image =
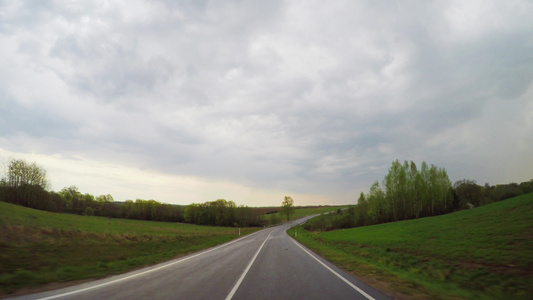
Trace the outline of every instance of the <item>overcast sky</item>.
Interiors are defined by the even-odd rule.
[[[360,191],[367,192],[372,182],[384,178],[393,160],[414,160],[419,167],[422,161],[447,169],[451,182],[465,178],[492,184],[526,181],[533,178],[533,5],[532,1],[424,1],[197,1],[0,1],[0,159],[5,163],[15,157],[37,162],[46,169],[54,191],[75,184],[83,194],[110,194],[117,200],[153,199],[169,203],[185,204],[225,199],[251,206],[280,205],[284,195],[293,196],[296,205],[356,203]]]

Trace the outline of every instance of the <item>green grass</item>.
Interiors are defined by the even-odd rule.
[[[323,206],[319,207],[296,207],[294,214],[291,216],[291,220],[292,220],[312,215],[325,213],[348,207],[349,206]],[[285,216],[278,212],[274,214],[276,219],[282,222],[286,221]],[[273,214],[265,214],[261,216],[265,220],[271,220]]]
[[[0,295],[11,293],[19,289],[35,287],[54,282],[61,282],[91,278],[98,278],[161,262],[222,243],[238,237],[238,228],[198,226],[187,224],[143,221],[82,216],[46,212],[0,202]],[[247,234],[256,231],[258,228],[243,228],[240,233]]]
[[[397,296],[405,298],[450,299],[531,299],[533,295],[533,193],[472,209],[440,216],[371,226],[325,232],[307,232],[300,226],[289,231],[290,236],[294,236],[294,229],[298,230],[298,240],[321,255],[372,284],[385,285]]]
[[[335,211],[338,209],[342,209],[347,207],[349,206],[331,206],[327,207],[309,208],[296,208],[295,213],[292,218],[296,219],[312,215],[325,213],[333,211]]]

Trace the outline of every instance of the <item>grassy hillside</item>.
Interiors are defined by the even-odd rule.
[[[294,213],[291,218],[291,220],[317,214],[321,214],[329,212],[334,211],[348,207],[349,206],[317,206],[315,207],[296,207]],[[285,221],[286,216],[279,212],[274,213],[261,215],[264,220],[270,221],[274,218],[276,221],[276,223]],[[266,211],[271,211],[280,210],[280,207],[274,207],[270,208],[262,208]]]
[[[357,228],[324,232],[307,232],[298,226],[298,240],[329,260],[363,278],[371,284],[385,286],[401,298],[454,299],[531,299],[533,295],[533,193],[473,209],[440,216]],[[294,236],[294,228],[289,233]]]
[[[238,236],[238,229],[234,228],[200,226],[175,223],[156,222],[81,216],[46,212],[0,202],[0,295],[12,292],[25,287],[34,287],[49,283],[101,277],[164,261],[225,242]],[[243,235],[258,230],[255,228],[241,229]]]
[[[342,209],[347,207],[349,206],[327,206],[325,207],[319,207],[307,208],[305,207],[296,209],[294,215],[291,217],[294,219],[302,218],[303,217],[312,215],[325,213],[335,211],[338,209]]]

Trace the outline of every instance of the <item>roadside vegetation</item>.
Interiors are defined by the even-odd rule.
[[[0,202],[0,294],[8,294],[22,288],[35,287],[50,283],[102,277],[157,263],[220,244],[238,237],[239,229],[228,227],[210,227],[176,223],[132,220],[54,213],[37,210]],[[242,228],[239,232],[243,235],[259,230],[258,228]]]
[[[308,216],[324,214],[341,210],[346,209],[353,206],[344,205],[346,206],[294,206],[294,210],[291,212],[290,219],[297,219]],[[261,215],[263,222],[267,224],[272,225],[280,224],[286,221],[286,214],[283,213],[279,207],[274,207],[270,208],[262,208],[260,209],[266,212]]]
[[[375,286],[384,286],[399,298],[416,299],[531,299],[533,292],[533,193],[524,195],[473,209],[465,210],[445,215],[356,228],[330,231],[308,231],[299,226],[289,230],[289,235],[294,236],[294,230],[298,230],[297,240],[329,260]]]
[[[228,201],[221,199],[211,202],[209,201],[202,204],[192,204],[186,207],[185,212],[185,222],[201,225],[224,226],[240,226],[238,227],[275,225],[286,221],[312,215],[334,211],[348,206],[294,206],[294,201],[291,197],[286,196],[283,201],[281,207],[271,207],[253,208],[242,206],[237,207],[233,201]]]

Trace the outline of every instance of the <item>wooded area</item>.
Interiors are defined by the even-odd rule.
[[[327,230],[356,227],[445,214],[459,210],[471,208],[510,198],[523,194],[533,192],[533,180],[519,184],[514,183],[501,185],[491,186],[487,184],[480,186],[474,181],[465,179],[458,181],[452,186],[445,169],[437,167],[433,165],[429,166],[423,161],[419,170],[414,162],[405,161],[402,165],[397,159],[392,164],[387,174],[380,184],[378,181],[374,182],[367,194],[361,193],[358,199],[358,204],[345,212],[339,210],[336,214],[327,215],[308,221],[305,226],[308,230]]]
[[[232,201],[227,201],[223,199],[218,199],[218,200],[201,204],[196,204],[194,203],[187,206],[185,210],[185,222],[201,225],[245,227],[252,226],[263,226],[262,221],[258,212],[247,206],[238,206]]]
[[[439,215],[447,212],[453,207],[453,195],[452,186],[445,169],[437,167],[433,165],[429,166],[423,161],[420,170],[418,170],[415,163],[405,161],[402,165],[397,159],[390,168],[381,185],[376,181],[371,187],[368,195],[361,195],[358,201],[361,205],[358,210],[360,217],[364,219],[364,223],[373,224],[417,218],[421,217]]]

